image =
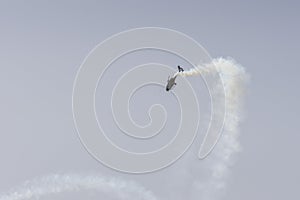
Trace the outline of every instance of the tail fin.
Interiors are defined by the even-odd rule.
[[[183,72],[184,71],[182,67],[178,66],[178,70],[179,72]]]

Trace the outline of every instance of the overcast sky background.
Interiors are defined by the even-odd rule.
[[[100,172],[106,174],[116,173],[103,166],[89,155],[80,143],[73,123],[71,102],[73,82],[77,71],[85,56],[99,43],[113,34],[132,28],[148,26],[156,26],[174,29],[189,35],[206,48],[212,57],[231,56],[245,67],[251,77],[246,98],[246,117],[241,126],[241,142],[243,150],[238,156],[235,164],[232,168],[226,194],[223,199],[228,200],[279,199],[299,199],[300,162],[298,153],[300,152],[299,117],[299,67],[300,3],[296,1],[175,1],[50,1],[0,1],[0,89],[1,93],[0,116],[1,123],[0,128],[1,139],[0,144],[0,193],[6,192],[11,188],[27,180],[52,173],[81,172]],[[171,66],[176,66],[178,62],[185,63],[167,54],[165,61]],[[151,51],[152,56],[163,60],[165,56]],[[119,72],[120,63],[115,66],[111,76]],[[131,66],[129,60],[125,66]],[[155,177],[151,181],[155,184]]]

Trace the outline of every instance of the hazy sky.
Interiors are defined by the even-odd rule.
[[[300,150],[299,139],[299,88],[300,82],[298,75],[300,71],[298,61],[300,28],[299,23],[300,15],[299,10],[300,4],[296,1],[206,1],[44,1],[0,1],[0,86],[1,96],[0,113],[1,125],[0,156],[1,160],[0,175],[0,194],[27,180],[52,173],[85,172],[100,172],[104,174],[117,174],[99,163],[88,154],[80,143],[73,123],[71,102],[73,82],[77,71],[85,56],[99,43],[113,34],[132,28],[148,26],[156,26],[174,29],[189,35],[206,48],[212,57],[228,56],[232,57],[244,66],[251,77],[246,98],[246,115],[241,127],[241,135],[240,140],[243,150],[236,158],[236,162],[232,167],[226,193],[223,199],[234,200],[271,199],[276,200],[299,198],[300,161],[298,154]],[[140,61],[154,58],[163,60],[164,56],[155,52],[150,52],[150,56],[139,55]],[[185,62],[167,54],[165,62],[172,66]],[[151,182],[143,184],[150,187],[155,184],[154,176],[146,179]],[[110,77],[121,72],[116,68],[123,64],[118,62]],[[127,67],[133,63],[139,63],[132,59],[125,62]],[[153,189],[159,197],[161,191],[153,186]],[[130,175],[121,175],[125,178]],[[105,92],[110,91],[109,86]],[[101,95],[96,97],[101,99]]]

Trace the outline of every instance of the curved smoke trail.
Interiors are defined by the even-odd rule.
[[[219,58],[217,59],[213,59],[212,63],[192,69],[183,73],[178,73],[183,76],[191,76],[209,73],[212,67],[216,67],[216,68],[222,79],[225,91],[225,99],[226,115],[222,135],[214,149],[204,162],[206,171],[208,171],[208,178],[204,180],[199,177],[198,180],[194,181],[193,190],[200,192],[194,195],[203,200],[208,200],[215,199],[221,195],[225,188],[226,179],[234,162],[234,155],[242,149],[239,140],[239,126],[242,119],[243,101],[246,88],[246,84],[248,80],[248,76],[244,68],[233,60],[232,58]]]
[[[108,195],[113,198],[124,200],[134,199],[139,200],[158,200],[151,192],[136,184],[136,183],[115,178],[106,178],[102,176],[97,175],[93,175],[83,176],[76,174],[66,174],[62,175],[56,174],[55,175],[51,175],[30,181],[25,182],[23,185],[4,195],[0,196],[0,200],[15,200],[38,199],[44,196],[58,194],[64,192],[72,192],[84,190],[92,190],[100,192]]]

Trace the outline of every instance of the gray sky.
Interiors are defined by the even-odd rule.
[[[27,180],[52,173],[85,172],[99,172],[106,174],[118,175],[95,160],[86,152],[79,140],[73,123],[71,103],[72,87],[77,70],[85,57],[94,46],[113,34],[132,28],[148,26],[156,26],[174,29],[189,35],[205,47],[213,58],[223,56],[231,56],[245,67],[251,77],[246,98],[246,115],[241,127],[241,142],[243,150],[237,157],[236,163],[232,167],[231,173],[224,199],[238,200],[267,199],[298,199],[300,159],[297,153],[300,151],[298,130],[299,96],[298,87],[300,83],[298,76],[299,70],[298,62],[300,26],[299,2],[293,1],[253,1],[249,2],[235,1],[191,1],[187,2],[159,1],[85,1],[28,1],[24,2],[10,1],[0,1],[0,84],[1,96],[0,113],[1,125],[0,156],[1,160],[0,181],[0,194]],[[168,64],[175,67],[178,63],[187,64],[181,60],[152,52],[149,57],[140,55],[140,61],[125,61],[126,67],[148,59],[164,60]],[[140,181],[147,187],[154,190],[158,196],[165,194],[155,185],[155,175]],[[123,65],[119,63],[109,76],[114,77],[114,73],[119,73],[117,67]],[[130,175],[119,175],[126,179]],[[133,179],[140,180],[139,176]]]

